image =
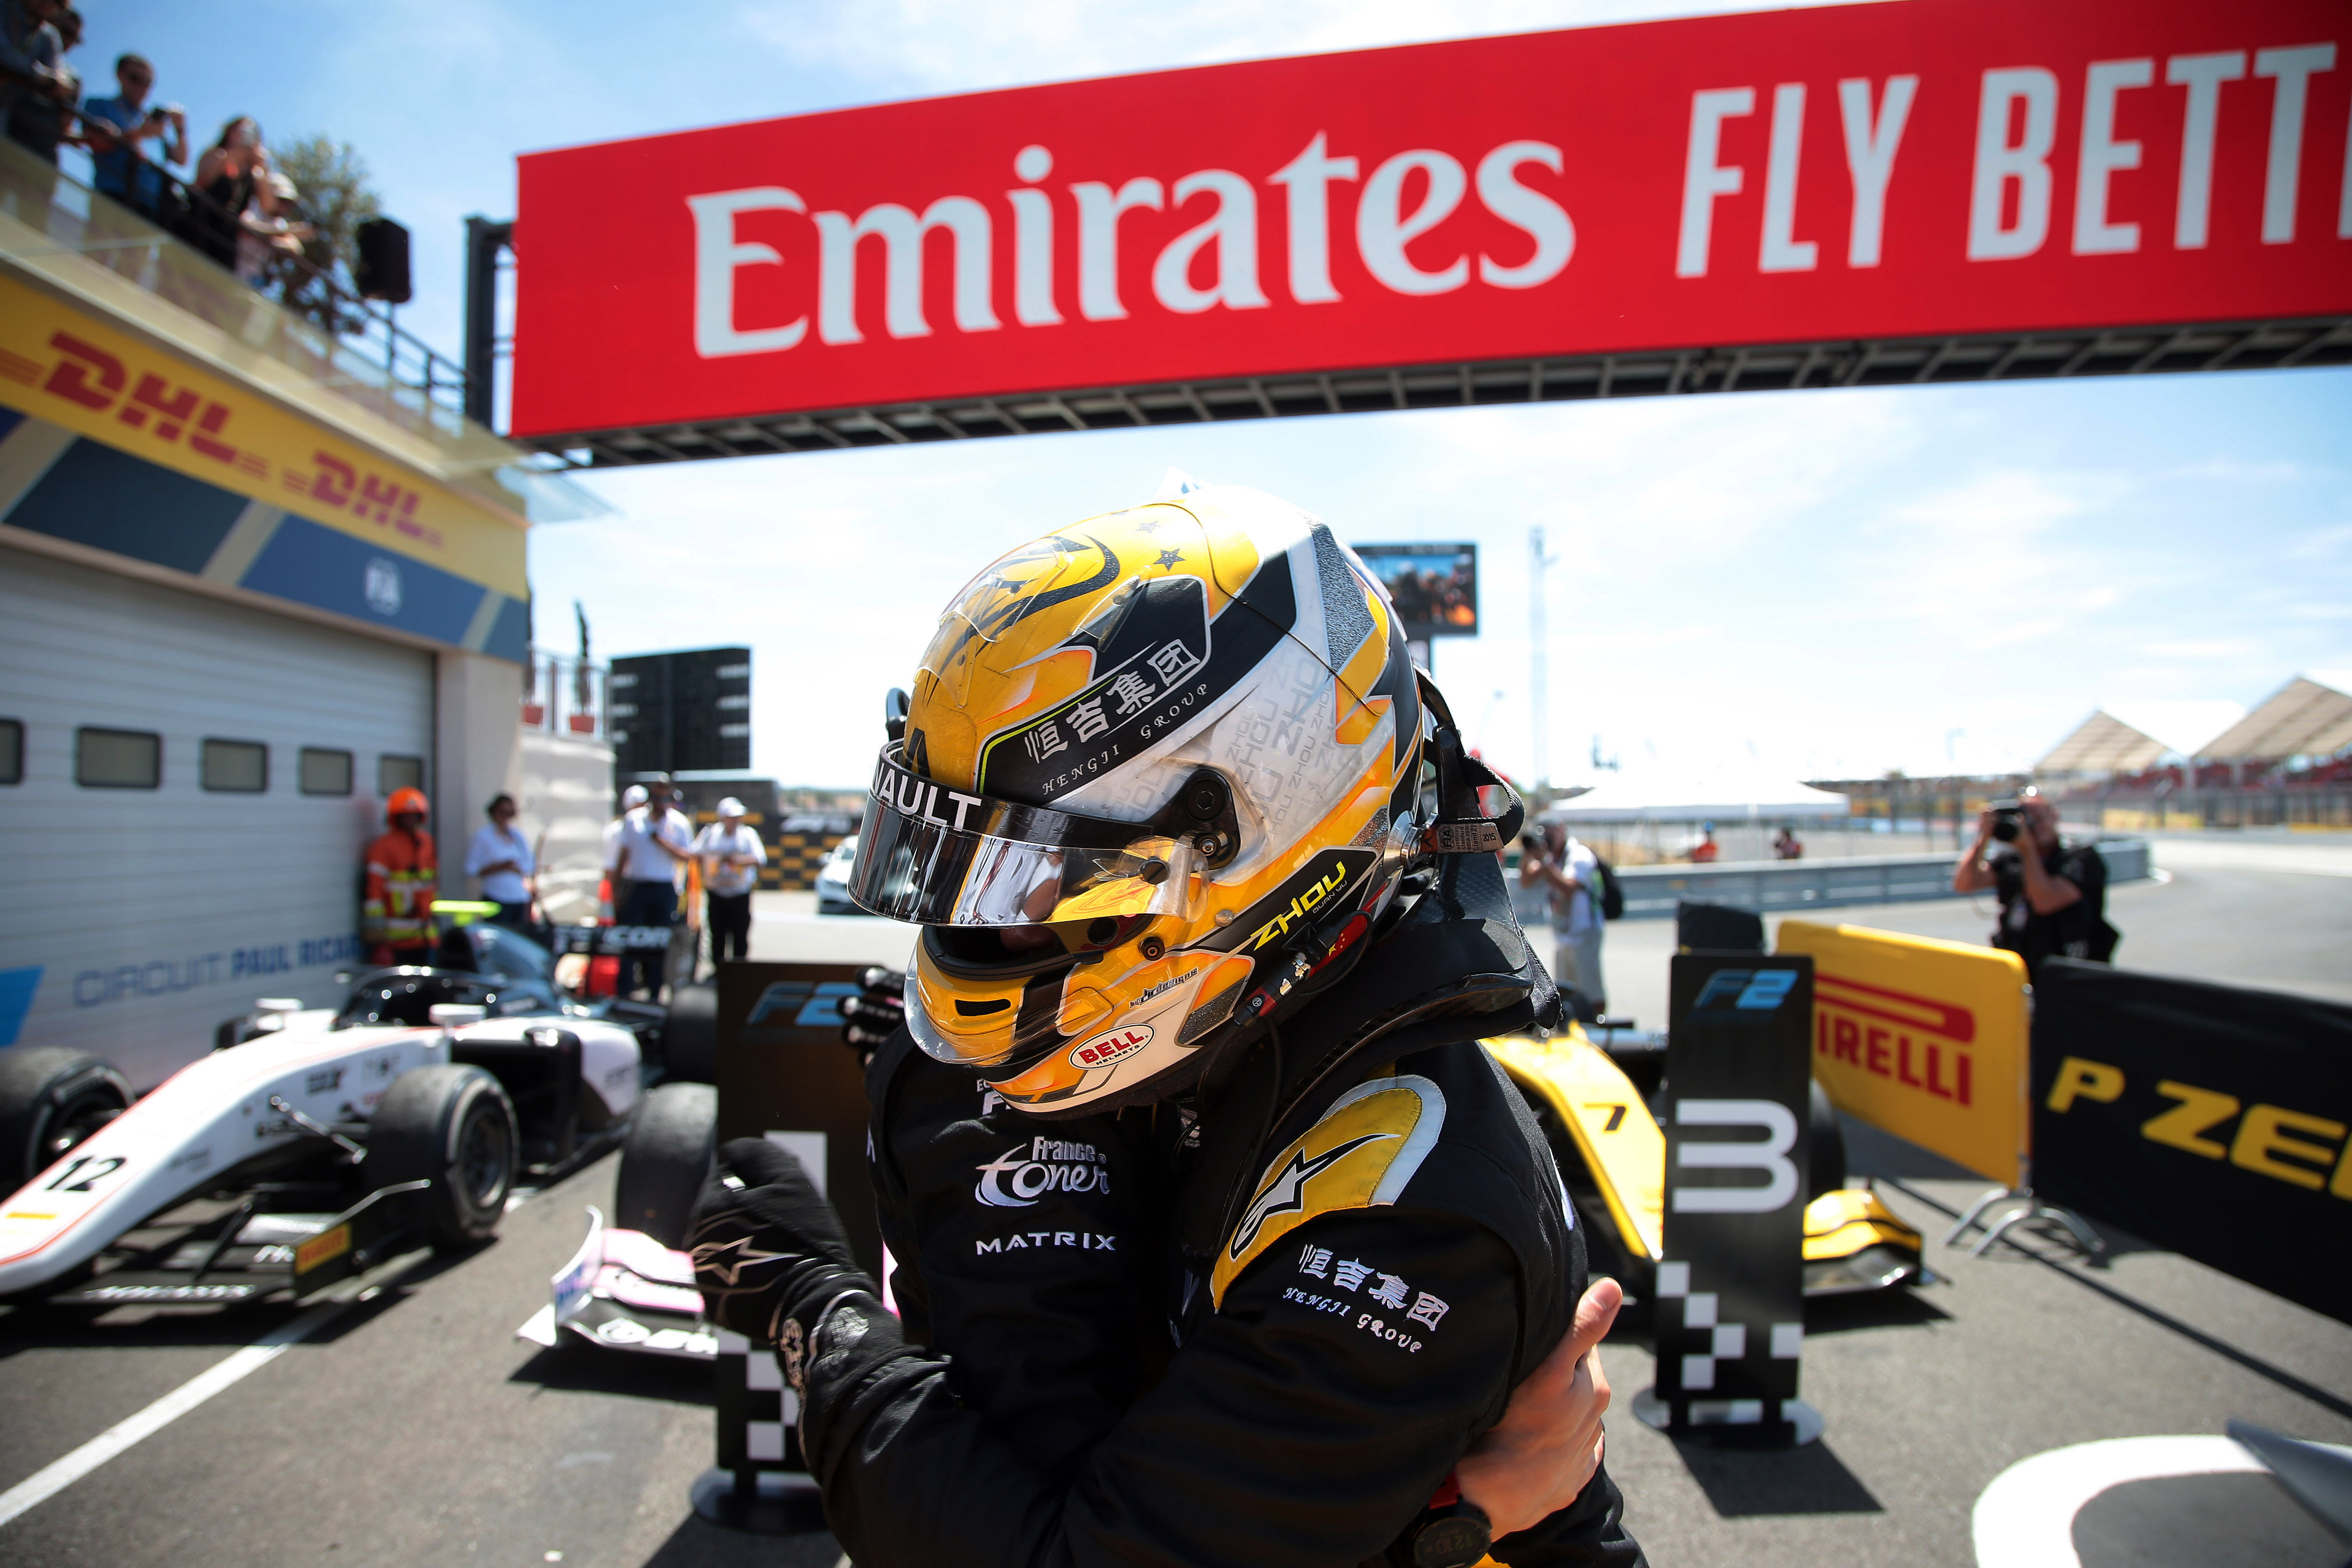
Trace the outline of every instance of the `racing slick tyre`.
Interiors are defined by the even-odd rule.
[[[134,1098],[129,1081],[120,1071],[95,1056],[73,1048],[53,1047],[14,1049],[0,1053],[0,1187],[15,1192],[130,1106]]]
[[[665,1073],[667,1079],[708,1085],[715,1083],[717,994],[715,984],[677,985],[671,991],[663,1034]]]
[[[501,1218],[517,1166],[519,1138],[514,1108],[498,1080],[479,1067],[437,1063],[404,1073],[386,1090],[369,1126],[364,1168],[370,1185],[377,1189],[418,1179],[431,1182],[431,1189],[416,1196],[427,1240],[438,1250],[457,1250],[491,1237]]]
[[[1810,1104],[1808,1134],[1810,1179],[1807,1202],[1846,1185],[1848,1172],[1843,1128],[1838,1114],[1818,1079],[1810,1081]]]
[[[675,1082],[658,1086],[646,1097],[621,1152],[614,1200],[615,1226],[641,1231],[672,1250],[683,1249],[696,1200],[714,1164],[717,1099],[716,1088],[704,1083]]]

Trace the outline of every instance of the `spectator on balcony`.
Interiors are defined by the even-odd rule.
[[[1776,858],[1785,860],[1796,860],[1803,858],[1804,847],[1790,826],[1783,825],[1780,829],[1773,842],[1773,850]]]
[[[16,101],[26,95],[51,92],[57,85],[57,57],[62,53],[62,41],[49,17],[55,10],[54,0],[0,0],[0,132],[5,130]]]
[[[250,203],[240,217],[236,246],[236,271],[240,280],[257,288],[268,284],[280,258],[299,258],[303,254],[303,243],[314,231],[310,224],[300,221],[299,191],[289,176],[273,170],[256,182]]]
[[[760,867],[767,862],[767,853],[757,831],[746,826],[744,805],[731,795],[721,800],[717,806],[719,821],[704,828],[694,842],[694,853],[702,860],[712,962],[748,958],[748,941],[751,921],[751,901]]]
[[[5,76],[5,127],[8,137],[52,165],[58,163],[58,148],[69,127],[79,96],[79,79],[64,59],[65,53],[80,39],[80,17],[58,0],[12,0],[0,22],[0,70]]]
[[[155,81],[154,67],[141,55],[127,52],[116,61],[118,96],[88,100],[80,110],[84,132],[91,146],[94,187],[151,218],[161,214],[164,186],[163,163],[184,164],[189,157],[185,112],[175,103],[149,108],[145,100]],[[161,162],[150,161],[141,151],[141,142],[155,140]]]
[[[475,834],[467,848],[465,865],[466,874],[478,879],[482,898],[499,905],[495,922],[523,932],[531,930],[532,877],[535,871],[535,857],[531,845],[516,826],[519,810],[513,796],[500,792],[485,809],[490,821]]]
[[[200,157],[194,182],[199,196],[194,226],[199,247],[226,268],[236,269],[241,218],[253,201],[256,189],[268,174],[268,155],[258,122],[247,115],[231,119],[224,127],[217,142]]]

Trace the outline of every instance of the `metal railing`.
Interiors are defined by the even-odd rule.
[[[203,247],[236,232],[236,217],[198,189],[161,171],[163,195],[153,212],[142,213],[83,184],[12,143],[0,139],[0,214],[38,236],[10,233],[0,258],[25,265],[72,255],[100,267],[236,338],[242,348],[270,357],[404,429],[443,441],[467,437],[464,367],[398,327],[387,308],[354,296],[331,276],[306,260],[285,259],[352,329],[336,334],[247,283]]]
[[[1963,896],[1952,892],[1952,853],[1809,860],[1620,868],[1626,919],[1671,919],[1683,901],[1725,904],[1766,914],[1789,914],[1839,907],[1933,900]],[[2143,839],[2115,839],[2097,842],[2111,883],[2147,878],[2152,869],[2149,844]],[[1521,888],[1513,878],[1515,909],[1523,927],[1549,922],[1549,906],[1540,889]]]
[[[2264,784],[2232,787],[2188,786],[2147,791],[2088,791],[2064,798],[2066,811],[2116,830],[2146,830],[2290,826],[2352,828],[2352,785],[2339,784]]]
[[[597,742],[609,742],[608,668],[600,663],[533,650],[528,668],[527,682],[521,706],[521,723],[524,730]]]

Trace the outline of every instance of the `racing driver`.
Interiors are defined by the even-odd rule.
[[[1614,1309],[1613,1286],[1586,1291],[1583,1242],[1540,1131],[1478,1037],[1554,1022],[1559,998],[1515,923],[1496,855],[1524,815],[1510,789],[1465,752],[1439,693],[1412,668],[1387,595],[1320,521],[1257,491],[1187,486],[1178,494],[1049,535],[984,569],[946,611],[906,700],[896,695],[851,886],[862,908],[921,926],[903,1018],[868,1064],[875,1174],[901,1328],[791,1154],[757,1140],[727,1144],[688,1241],[713,1318],[775,1349],[835,1537],[863,1568],[945,1563],[1640,1564],[1590,1429],[1559,1449],[1566,1484],[1527,1486],[1542,1443],[1512,1392],[1560,1387]]]

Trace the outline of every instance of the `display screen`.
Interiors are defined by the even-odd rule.
[[[1469,543],[1423,544],[1358,544],[1355,551],[1388,590],[1409,640],[1425,640],[1433,637],[1478,635],[1476,547]]]

